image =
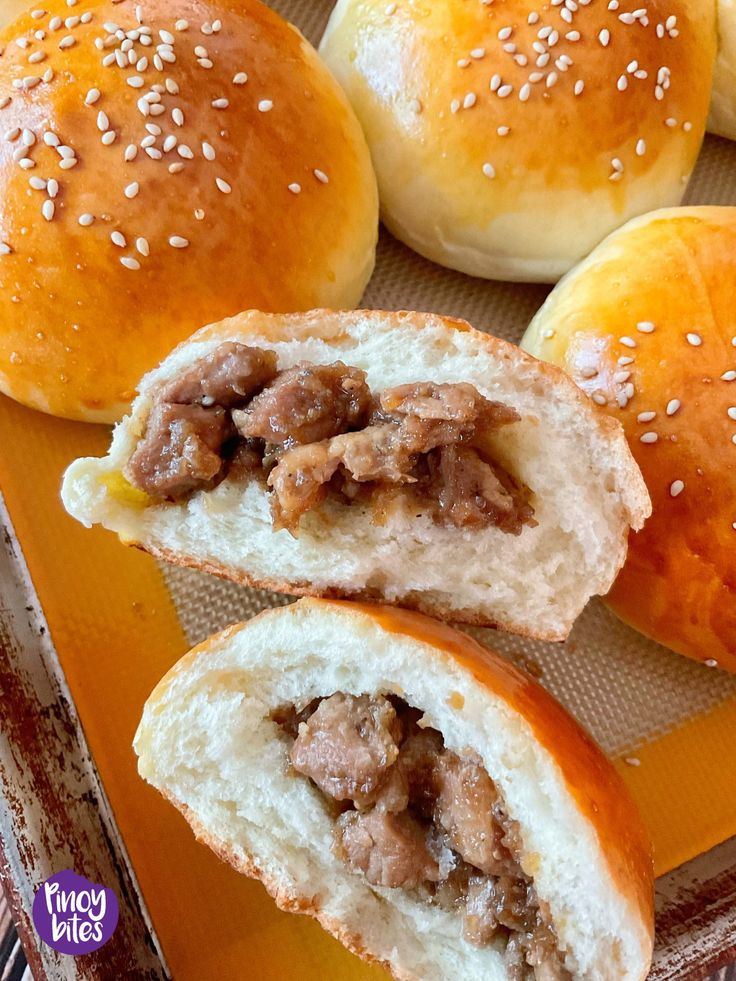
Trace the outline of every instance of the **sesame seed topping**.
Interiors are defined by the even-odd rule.
[[[112,144],[115,141],[117,133],[113,130],[107,130],[101,137],[101,142],[107,146]]]
[[[610,38],[610,32],[604,28],[599,32],[598,39],[601,45],[605,47],[609,44]]]
[[[684,481],[677,479],[671,483],[670,488],[670,495],[674,498],[681,494],[685,487]]]
[[[218,98],[213,100],[211,104],[213,108],[218,109],[224,109],[228,108],[229,104],[229,100],[225,98]]]
[[[58,180],[52,178],[47,181],[46,187],[46,191],[49,197],[53,199],[57,196],[59,188]]]
[[[206,141],[202,143],[202,148],[203,156],[209,161],[215,160],[216,154],[215,150],[210,143]]]
[[[708,658],[703,662],[705,666],[710,668],[714,668],[718,666],[718,661],[712,658]],[[736,528],[736,523],[734,523],[733,527]]]
[[[542,332],[542,336],[546,339],[550,339],[555,336],[556,332],[553,328],[547,328]]]
[[[186,31],[190,25],[186,19],[178,19],[175,23],[175,29],[180,32]]]
[[[600,390],[596,390],[592,395],[592,398],[595,403],[599,405],[606,405],[607,401],[605,393]]]
[[[672,399],[668,401],[666,408],[666,412],[667,416],[672,416],[680,409],[681,405],[681,401],[678,399]]]
[[[489,162],[485,162],[482,167],[482,171],[485,176],[490,179],[494,179],[496,175],[495,167]]]
[[[181,143],[177,147],[177,152],[182,158],[189,159],[194,159],[194,154],[190,147],[186,144]]]
[[[319,169],[314,169],[313,173],[316,179],[321,183],[326,184],[329,182],[329,178],[326,173]]]
[[[730,382],[736,380],[736,371],[732,370],[728,370],[720,376],[720,380]]]
[[[120,263],[126,268],[130,270],[136,271],[140,269],[140,264],[138,260],[133,257],[128,256],[124,256],[120,258]]]
[[[175,235],[169,238],[169,244],[174,248],[180,249],[185,248],[189,245],[189,241],[185,238],[181,236]]]
[[[736,407],[729,407],[727,410],[727,414],[730,419],[735,420],[736,420]]]
[[[138,75],[130,76],[125,80],[129,86],[133,88],[140,88],[144,86],[145,82],[144,78]]]
[[[159,33],[162,42],[171,45],[175,43],[175,36],[170,32],[166,30],[160,30]]]
[[[178,162],[171,163],[168,168],[169,173],[174,174],[181,172],[184,168],[185,164],[181,161],[176,161]]]
[[[584,87],[585,82],[580,79],[575,82],[574,90],[574,94],[578,96],[583,93]]]
[[[233,84],[237,85],[241,85],[245,84],[248,80],[248,76],[246,72],[241,71],[235,74],[233,78]]]
[[[55,205],[53,200],[48,199],[43,202],[42,208],[42,214],[45,220],[49,222],[53,219],[55,211]]]
[[[622,356],[617,359],[618,364],[623,366],[628,365],[634,363],[635,358],[630,356]]]
[[[206,58],[198,58],[198,63],[202,68],[209,69],[213,68],[213,63],[210,59]],[[169,60],[164,58],[163,60]]]
[[[124,160],[127,162],[132,162],[135,158],[137,154],[138,150],[137,146],[133,144],[129,144],[126,148],[124,152]]]
[[[65,170],[72,169],[78,162],[76,157],[68,157],[60,160],[59,165],[60,169]]]
[[[643,139],[638,139],[636,146],[636,155],[641,157],[645,155],[647,147],[646,141]]]
[[[32,158],[24,157],[19,160],[19,165],[22,169],[26,170],[31,169],[35,167],[35,162]]]
[[[118,247],[122,248],[126,247],[127,244],[125,236],[119,231],[115,230],[116,231],[111,232],[110,236],[112,243]]]
[[[288,185],[288,189],[291,193],[295,194],[299,194],[302,189],[299,183],[294,182]]]
[[[132,182],[125,187],[124,192],[126,198],[131,199],[135,198],[139,191],[139,182]]]
[[[232,188],[228,182],[218,176],[215,181],[216,185],[221,192],[227,194],[231,193]]]
[[[35,176],[31,176],[29,179],[29,184],[32,189],[37,190],[46,190],[47,184],[46,180],[42,178]]]
[[[260,100],[257,107],[259,112],[265,113],[270,111],[273,107],[273,101],[266,99],[262,99],[264,100]]]
[[[178,140],[176,136],[172,134],[170,134],[165,137],[163,144],[163,149],[164,153],[170,152],[177,144]]]
[[[629,336],[623,336],[619,338],[619,342],[623,345],[630,348],[634,348],[637,346],[637,342]]]
[[[655,328],[655,324],[650,321],[637,322],[636,326],[637,330],[642,333],[650,333],[654,332]]]
[[[78,219],[78,223],[80,226],[87,227],[93,224],[95,219],[94,215],[87,213],[82,213]]]
[[[176,107],[172,109],[171,114],[172,120],[176,125],[180,127],[184,125],[184,116],[183,112],[180,107]]]
[[[77,43],[76,38],[72,35],[67,35],[62,38],[58,45],[59,49],[64,50],[72,47]]]
[[[646,423],[652,421],[657,415],[656,411],[646,411],[638,414],[637,421],[641,423]]]
[[[640,438],[640,442],[647,444],[652,444],[658,442],[658,434],[650,431],[643,434]]]
[[[701,346],[702,342],[702,337],[697,333],[693,332],[689,332],[686,336],[687,342],[692,346],[696,347]]]
[[[138,252],[144,257],[148,257],[150,253],[149,242],[143,237],[138,237],[136,240],[135,245]]]
[[[641,763],[640,759],[636,757],[627,757],[624,761],[628,766],[635,767],[640,767]]]

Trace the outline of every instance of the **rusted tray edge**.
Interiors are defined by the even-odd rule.
[[[117,826],[90,753],[5,504],[0,493],[0,696],[4,707],[0,741],[0,873],[34,978],[104,980],[114,977],[165,979],[169,974]],[[657,880],[657,948],[650,981],[701,981],[723,966],[736,962],[736,837]],[[38,940],[30,918],[35,887],[49,874],[68,866],[92,879],[114,888],[121,902],[121,917],[114,936],[100,951],[76,959],[59,955]]]
[[[117,978],[163,981],[169,974],[116,823],[92,759],[18,541],[4,501],[0,493],[0,697],[3,705],[0,738],[0,873],[34,978],[101,980]],[[32,923],[31,910],[35,890],[45,877],[68,867],[92,880],[115,889],[121,907],[115,935],[98,951],[75,958],[57,953],[39,940]]]

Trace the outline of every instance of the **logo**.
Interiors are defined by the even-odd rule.
[[[92,882],[70,870],[64,870],[49,877],[36,892],[32,908],[32,917],[38,934],[45,943],[60,953],[78,955],[89,953],[98,949],[110,939],[117,925],[119,914],[117,897],[111,889]]]

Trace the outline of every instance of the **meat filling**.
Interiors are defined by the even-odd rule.
[[[440,525],[477,528],[491,525],[517,535],[525,524],[534,524],[529,491],[483,451],[479,437],[520,419],[514,408],[484,398],[471,384],[420,382],[384,390],[377,399],[368,387],[364,371],[338,362],[327,365],[304,363],[278,372],[275,353],[228,341],[155,392],[146,431],[125,468],[127,478],[155,499],[180,500],[198,490],[210,489],[226,477],[242,481],[261,476],[270,488],[274,527],[297,534],[301,518],[330,496],[345,503],[360,501],[370,503],[377,522],[389,499],[417,513],[427,513]]]
[[[310,704],[299,713],[291,706],[272,715],[290,741],[290,757],[294,770],[315,783],[335,810],[335,851],[354,872],[362,874],[373,885],[410,891],[418,900],[459,912],[466,941],[480,948],[500,938],[506,942],[508,972],[513,981],[569,981],[571,975],[564,967],[553,928],[538,900],[533,882],[520,865],[521,841],[517,824],[505,813],[503,800],[480,760],[470,754],[460,756],[445,748],[441,733],[422,724],[422,714],[394,696],[355,696],[339,692]]]

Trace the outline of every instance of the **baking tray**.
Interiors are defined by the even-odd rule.
[[[109,431],[48,418],[0,398],[0,695],[4,712],[0,745],[0,869],[32,969],[36,978],[225,978],[378,980],[386,975],[353,959],[308,919],[279,913],[259,885],[240,877],[195,842],[180,816],[137,778],[130,742],[145,698],[160,676],[189,646],[213,630],[288,599],[227,584],[195,573],[163,567],[99,529],[86,531],[65,515],[58,499],[59,476],[74,457],[105,452]],[[547,645],[481,631],[477,636],[535,673],[593,732],[614,759],[640,805],[657,847],[657,947],[652,979],[704,978],[736,957],[736,679],[685,661],[638,636],[594,601],[584,613],[566,645]],[[382,232],[376,272],[363,299],[366,306],[425,309],[465,317],[479,327],[516,341],[546,295],[546,287],[481,282],[432,266]],[[38,940],[30,916],[33,893],[45,876],[68,867],[116,889],[122,912],[114,937],[96,953],[74,959],[57,954]],[[690,202],[736,204],[736,145],[709,137],[688,194]],[[280,0],[271,4],[317,41],[330,10],[331,0]],[[0,17],[21,4],[4,0]]]

